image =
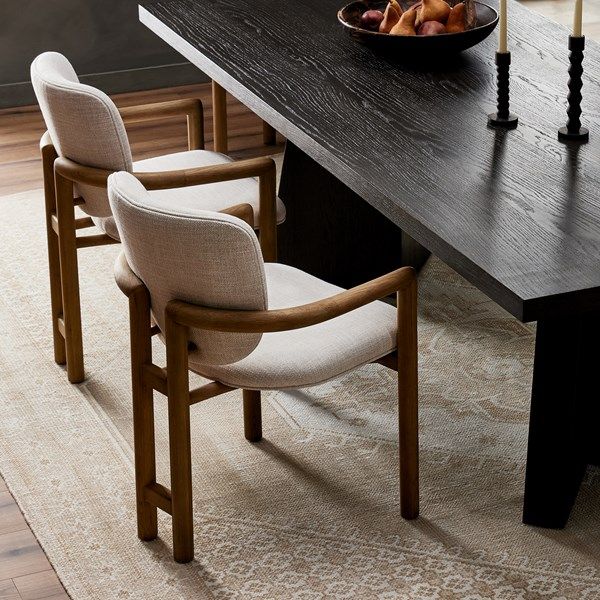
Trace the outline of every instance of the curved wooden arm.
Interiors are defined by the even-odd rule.
[[[148,190],[158,190],[192,186],[255,177],[259,177],[259,203],[260,209],[259,222],[260,240],[264,261],[275,262],[277,258],[276,185],[276,165],[272,158],[262,157],[215,165],[174,171],[133,173]],[[55,172],[71,181],[96,187],[106,188],[108,178],[113,171],[81,165],[65,157],[59,157],[54,164]]]
[[[194,328],[224,332],[258,333],[279,332],[307,327],[327,321],[394,293],[409,289],[416,281],[415,270],[410,267],[404,267],[376,279],[331,297],[301,306],[283,309],[262,311],[244,311],[207,308],[177,300],[170,301],[166,308],[167,316],[178,324]]]
[[[169,101],[142,105],[123,107],[118,110],[125,123],[136,123],[151,120],[158,120],[183,115],[187,116],[188,136],[188,144],[189,150],[203,149],[205,144],[203,106],[199,99],[192,98],[188,99],[180,99]]]
[[[149,190],[159,190],[176,188],[248,178],[275,174],[276,167],[272,159],[261,157],[216,165],[171,171],[145,172],[134,172],[133,175]],[[82,165],[65,157],[59,157],[55,163],[55,171],[64,177],[76,183],[103,188],[107,187],[107,179],[115,171]]]

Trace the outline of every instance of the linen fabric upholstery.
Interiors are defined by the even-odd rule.
[[[397,345],[397,312],[394,307],[381,301],[376,301],[344,315],[320,324],[296,330],[264,334],[255,350],[245,358],[234,364],[224,365],[206,365],[190,355],[190,369],[203,376],[237,388],[264,390],[308,387],[325,382],[357,367],[374,361],[394,351]],[[339,293],[344,290],[290,266],[268,262],[265,266],[270,309],[288,308],[316,301]]]
[[[117,171],[155,172],[187,169],[232,162],[232,158],[219,153],[202,150],[180,152],[133,162],[129,142],[121,116],[113,101],[104,93],[90,86],[81,84],[70,62],[61,53],[47,52],[37,57],[32,63],[31,72],[32,83],[47,127],[58,154],[87,166]],[[254,210],[255,226],[259,225],[259,187],[256,178],[174,189],[150,193],[163,200],[166,207],[172,203],[217,211],[242,203],[251,204]],[[112,238],[119,240],[117,228],[111,213],[106,190],[78,184],[76,191],[86,202],[81,206],[83,211],[92,216],[96,225]],[[285,218],[285,208],[282,202],[277,198],[277,220],[280,224]]]
[[[103,169],[131,171],[133,165],[131,151],[123,122],[118,110],[110,98],[100,90],[80,83],[72,66],[64,56],[55,52],[46,52],[37,57],[31,65],[31,79],[41,111],[58,154],[84,165]],[[111,213],[105,189],[79,185],[77,191],[86,201],[80,208],[94,217],[108,217]]]
[[[108,195],[125,255],[132,270],[144,283],[150,292],[152,313],[159,328],[164,332],[166,304],[170,301],[176,299],[208,307],[241,310],[265,310],[267,306],[267,288],[263,259],[256,234],[250,226],[233,216],[201,210],[190,205],[180,208],[172,205],[166,210],[162,201],[150,194],[132,174],[120,172],[110,175],[108,182]],[[194,360],[207,364],[224,364],[240,360],[254,350],[260,341],[262,334],[243,334],[206,331],[190,329],[190,341],[197,347],[193,352]]]

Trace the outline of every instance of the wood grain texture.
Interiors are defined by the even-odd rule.
[[[598,69],[600,49],[594,41],[587,43],[584,82],[584,121],[592,132],[590,144],[572,149],[556,141],[556,130],[565,123],[567,67],[567,30],[511,1],[512,51],[511,107],[520,119],[519,129],[507,133],[486,128],[486,116],[495,105],[494,36],[457,58],[431,67],[408,66],[395,59],[379,56],[352,41],[335,21],[340,0],[295,0],[273,7],[271,0],[161,0],[140,6],[141,21],[378,210],[522,321],[587,309],[600,302],[600,204],[596,192],[600,183],[600,135],[592,134],[600,128],[600,79]]]

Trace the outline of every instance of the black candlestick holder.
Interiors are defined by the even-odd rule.
[[[497,78],[497,112],[488,116],[488,125],[493,127],[500,128],[513,129],[517,127],[518,123],[518,117],[510,112],[509,107],[509,94],[510,72],[511,56],[510,52],[496,52]]]
[[[581,104],[582,96],[581,91],[583,84],[582,80],[583,68],[583,52],[585,45],[585,36],[571,36],[569,38],[570,61],[568,86],[569,92],[567,99],[568,101],[568,111],[567,109],[568,120],[565,127],[559,129],[558,134],[558,139],[563,142],[574,141],[585,143],[589,140],[589,130],[581,126],[580,116],[582,115]]]

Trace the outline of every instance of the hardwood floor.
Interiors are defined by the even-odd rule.
[[[64,600],[68,598],[44,553],[30,530],[17,505],[8,491],[4,481],[0,477],[0,600]],[[37,106],[0,110],[0,196],[41,188],[42,177],[38,146],[40,137],[45,128]],[[180,119],[131,126],[128,130],[135,159],[141,159],[149,156],[185,150],[186,126]],[[262,122],[238,102],[228,96],[229,132],[230,155],[238,158],[268,154],[282,150],[281,138],[278,147],[266,147],[262,145]],[[113,98],[119,106],[147,103],[185,97],[200,97],[204,104],[207,129],[207,147],[212,147],[212,105],[210,84],[198,85],[117,95]],[[521,0],[524,4],[569,27],[572,20],[573,0]],[[600,41],[600,0],[586,0],[584,11],[584,32],[590,38]]]

